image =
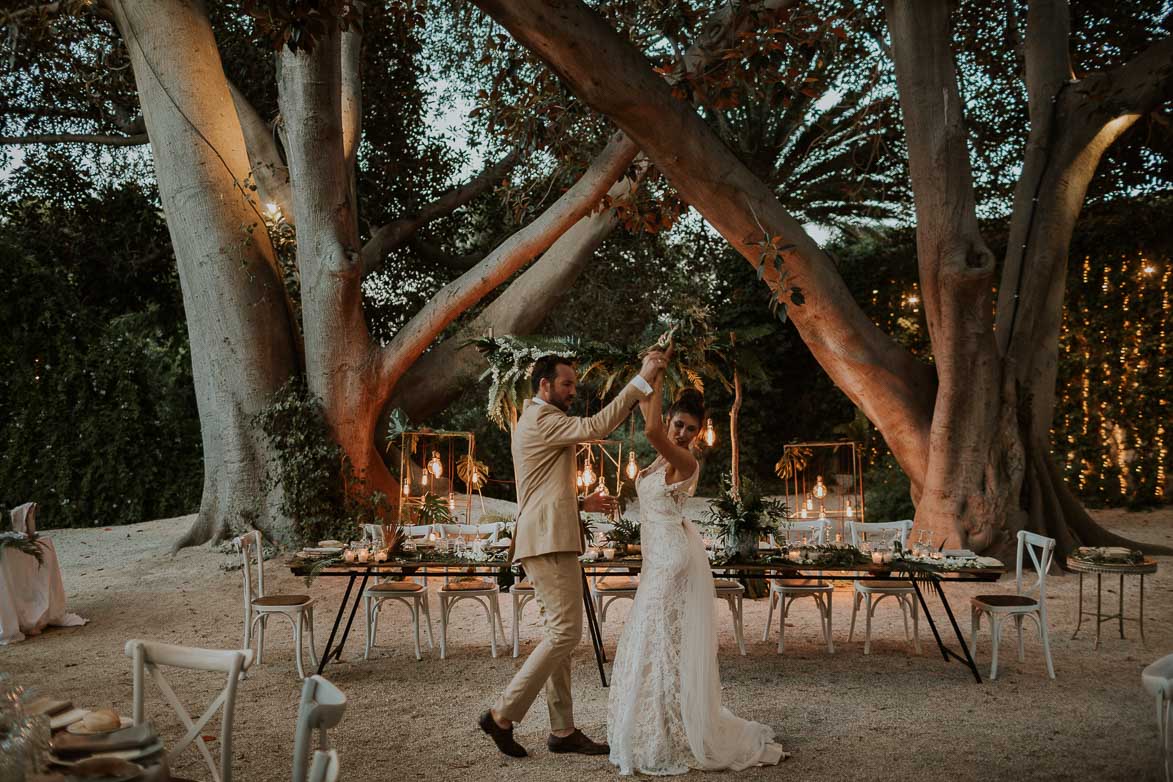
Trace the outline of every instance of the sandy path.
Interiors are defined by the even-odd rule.
[[[1050,584],[1051,641],[1058,679],[1047,680],[1038,642],[1028,637],[1025,663],[1016,661],[1012,640],[1004,645],[999,680],[978,686],[960,665],[942,662],[922,621],[924,654],[913,657],[891,606],[877,614],[871,656],[864,656],[859,636],[849,645],[850,591],[835,592],[835,654],[827,655],[819,643],[817,618],[811,605],[796,605],[787,632],[787,653],[781,657],[761,639],[766,601],[747,602],[745,620],[751,649],[748,658],[736,655],[728,612],[720,608],[725,703],[740,715],[773,725],[793,757],[780,767],[744,772],[738,780],[878,779],[923,780],[1031,779],[1156,780],[1160,778],[1154,706],[1140,688],[1139,670],[1173,648],[1173,558],[1161,558],[1161,572],[1146,580],[1146,648],[1137,640],[1135,625],[1126,626],[1127,641],[1105,624],[1105,642],[1094,652],[1087,624],[1074,642],[1076,578],[1056,578]],[[347,714],[334,738],[347,780],[542,780],[601,779],[614,776],[605,760],[550,755],[543,746],[548,722],[540,702],[517,733],[533,757],[521,762],[505,760],[475,728],[474,720],[521,663],[507,656],[490,659],[484,614],[466,602],[454,612],[449,659],[414,659],[401,608],[389,607],[380,628],[382,647],[363,663],[361,616],[341,662],[325,672],[351,699]],[[182,518],[107,529],[52,531],[61,560],[71,609],[92,620],[85,628],[56,629],[12,647],[0,647],[0,666],[27,684],[89,706],[111,705],[130,713],[130,665],[121,648],[134,637],[208,647],[236,647],[242,635],[241,573],[221,569],[233,559],[206,547],[168,556],[167,547],[190,520]],[[289,630],[271,623],[264,664],[242,685],[236,720],[236,778],[251,781],[288,779],[299,685],[294,672]],[[578,722],[592,737],[604,736],[607,701],[584,641],[575,673]],[[1173,544],[1173,509],[1150,513],[1100,512],[1102,522],[1138,540]],[[309,589],[320,603],[316,626],[321,647],[344,588],[339,580],[321,579]],[[197,714],[222,682],[177,675],[176,687]],[[157,693],[149,694],[148,710],[172,742],[180,732]],[[303,584],[272,560],[267,568],[271,590],[304,592]],[[610,614],[605,630],[607,650],[614,651],[628,606],[621,601]],[[528,608],[523,621],[523,657],[537,638],[536,609]],[[978,588],[960,584],[949,589],[953,605],[968,621],[967,596]],[[207,778],[188,752],[176,764],[176,772]],[[989,635],[981,637],[979,662],[988,671]],[[1135,580],[1127,581],[1126,606],[1135,613]],[[512,603],[502,594],[502,613],[509,626]],[[1105,584],[1105,600],[1116,600],[1115,584]]]

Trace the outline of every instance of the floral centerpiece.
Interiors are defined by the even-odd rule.
[[[740,491],[734,490],[731,477],[728,473],[723,476],[721,494],[711,500],[703,524],[712,535],[722,541],[727,556],[732,559],[749,560],[756,556],[758,540],[761,536],[775,532],[782,521],[789,517],[785,503],[779,500],[764,498],[750,479],[743,479]]]
[[[640,522],[624,517],[620,517],[614,523],[613,529],[606,533],[607,539],[614,545],[617,554],[640,552]]]

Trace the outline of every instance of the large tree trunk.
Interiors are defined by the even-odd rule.
[[[282,288],[272,249],[259,217],[240,186],[250,169],[241,131],[203,4],[178,0],[125,0],[113,4],[114,17],[129,51],[154,158],[155,171],[178,266],[187,321],[204,455],[204,487],[197,521],[175,547],[222,539],[244,514],[257,514],[254,521],[270,535],[283,539],[288,530],[277,510],[278,498],[264,493],[263,480],[272,456],[262,437],[250,426],[253,418],[294,372],[295,356]],[[262,230],[245,231],[250,224]]]
[[[321,35],[311,52],[298,54],[283,50],[280,63],[279,98],[286,131],[288,157],[298,234],[297,253],[301,285],[307,389],[321,400],[332,435],[348,459],[358,481],[353,490],[366,494],[377,490],[394,497],[397,486],[373,443],[377,411],[375,366],[378,349],[367,328],[362,307],[362,263],[353,185],[353,151],[357,135],[353,89],[347,91],[344,103],[343,85],[352,86],[358,78],[352,74],[343,80],[343,64],[354,67],[356,43],[348,37],[347,58],[342,58],[342,34],[335,29]]]

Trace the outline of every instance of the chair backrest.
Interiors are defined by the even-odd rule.
[[[10,512],[12,531],[28,535],[36,532],[36,517],[38,504],[34,502],[28,502],[13,508]]]
[[[186,734],[168,751],[168,758],[172,758],[194,743],[209,768],[214,782],[232,782],[232,735],[236,690],[242,674],[253,662],[252,650],[220,650],[186,647],[141,640],[131,640],[126,643],[125,654],[132,659],[133,687],[133,720],[136,725],[144,722],[145,672],[149,674],[186,729]],[[226,685],[198,719],[193,721],[160,669],[166,667],[226,673]],[[217,765],[203,739],[204,727],[222,707],[219,764]]]
[[[1016,562],[1016,592],[1020,595],[1037,590],[1040,608],[1044,608],[1046,575],[1053,561],[1053,555],[1056,539],[1022,530],[1018,534],[1018,542]],[[1024,553],[1028,555],[1037,576],[1036,581],[1023,589],[1023,573]]]
[[[324,752],[315,750],[309,774],[309,782],[336,782],[339,777],[339,762],[337,753],[334,749]]]
[[[869,522],[847,521],[845,525],[849,533],[851,545],[858,547],[862,543],[866,536],[878,533],[890,536],[899,540],[902,549],[907,549],[907,538],[913,526],[913,520],[902,520],[887,522]]]
[[[813,538],[815,544],[820,545],[825,544],[832,522],[828,519],[817,519],[806,521],[792,521],[783,523],[780,527],[780,531],[799,536],[805,534]]]
[[[253,530],[234,539],[233,543],[241,558],[244,592],[245,615],[247,624],[253,599],[265,596],[264,582],[262,537],[259,530]],[[253,565],[252,560],[255,556],[256,578],[256,585],[254,589],[252,569]]]
[[[477,533],[478,537],[485,539],[491,542],[497,541],[505,527],[504,522],[492,522],[490,523],[482,523],[477,525]]]
[[[368,523],[362,524],[363,542],[382,547],[385,543],[384,535],[382,526],[378,524]]]
[[[346,708],[347,698],[337,687],[320,675],[315,675],[304,679],[296,727],[293,764],[293,782],[305,782],[309,779],[315,779],[311,765],[311,752],[316,749],[324,754],[329,748],[327,730],[338,725]],[[313,733],[317,729],[319,738],[315,749],[313,745]],[[317,760],[315,756],[312,760],[313,768],[317,767]]]
[[[425,525],[403,525],[398,528],[404,536],[417,540],[426,538],[431,533],[436,531],[434,525],[427,524]]]

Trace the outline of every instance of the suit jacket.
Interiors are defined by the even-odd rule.
[[[626,385],[614,400],[590,417],[571,417],[553,405],[527,402],[512,434],[511,448],[517,489],[518,511],[512,560],[556,552],[583,552],[577,501],[575,443],[606,437],[627,418],[633,405],[647,394],[633,382]]]

